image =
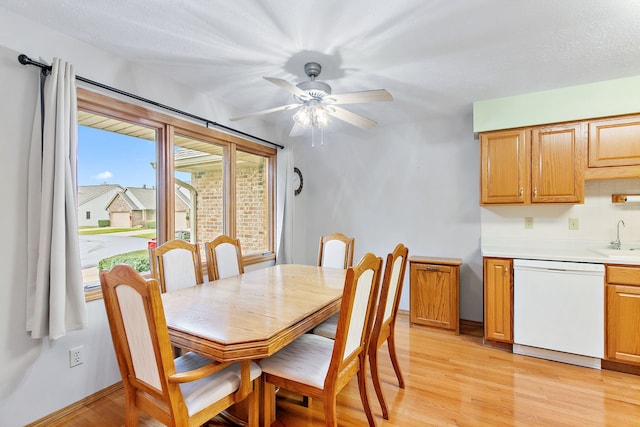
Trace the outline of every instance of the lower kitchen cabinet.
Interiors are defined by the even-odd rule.
[[[606,270],[607,284],[606,299],[606,358],[613,361],[632,364],[640,366],[640,267],[635,267],[607,265]]]
[[[483,270],[484,290],[484,339],[489,340],[512,344],[513,340],[513,263],[512,259],[499,258],[490,258],[486,257],[484,260]]]
[[[459,271],[462,260],[457,258],[438,258],[415,256],[408,258],[410,266],[410,323],[426,325],[454,331],[459,335]]]

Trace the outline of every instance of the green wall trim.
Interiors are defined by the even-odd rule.
[[[473,102],[473,128],[475,133],[486,131],[587,119],[636,113],[640,112],[640,75],[612,80],[508,97]]]

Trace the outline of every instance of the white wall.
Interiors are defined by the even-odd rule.
[[[102,301],[88,303],[89,326],[87,330],[73,332],[56,341],[33,340],[25,333],[26,229],[26,193],[28,146],[32,125],[39,68],[21,66],[17,60],[18,54],[24,53],[36,60],[42,58],[49,61],[56,56],[72,62],[78,75],[116,87],[215,121],[224,122],[223,118],[229,117],[226,107],[194,91],[163,78],[151,69],[138,68],[112,55],[54,32],[0,8],[0,113],[2,128],[0,167],[3,179],[0,195],[5,205],[0,210],[4,250],[0,262],[2,277],[0,288],[0,426],[9,427],[24,425],[71,404],[120,380]],[[72,368],[68,368],[68,349],[79,345],[84,345],[85,364]],[[269,129],[257,129],[256,133],[267,139],[273,138]]]
[[[479,143],[473,137],[470,105],[469,112],[462,117],[439,117],[427,122],[389,127],[381,126],[368,131],[356,130],[347,134],[324,133],[324,146],[311,147],[310,136],[300,138],[294,143],[295,163],[304,174],[303,192],[296,197],[294,262],[316,263],[319,236],[337,231],[355,237],[355,264],[366,251],[384,257],[401,241],[409,248],[409,255],[461,258],[460,313],[462,319],[482,321],[482,266],[480,252],[479,166]],[[407,270],[400,308],[409,309],[409,274]]]
[[[580,205],[540,205],[525,207],[504,206],[482,208],[482,240],[533,240],[540,241],[567,240],[579,242],[601,242],[605,245],[616,238],[616,224],[621,218],[625,223],[625,227],[620,227],[620,238],[623,243],[640,242],[640,203],[615,204],[611,202],[611,195],[621,193],[640,194],[640,179],[619,179],[621,180],[587,181],[585,187],[585,203]],[[568,230],[568,218],[579,218],[579,230]],[[534,228],[524,229],[524,216],[534,217]]]

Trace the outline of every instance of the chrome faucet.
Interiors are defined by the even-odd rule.
[[[619,231],[620,225],[621,223],[624,228],[625,224],[623,220],[619,220],[616,227],[617,230],[616,235],[616,240],[610,242],[614,249],[620,250],[621,248],[621,243],[619,235]]]

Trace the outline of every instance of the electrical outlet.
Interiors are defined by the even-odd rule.
[[[527,229],[533,229],[534,222],[534,218],[532,217],[524,217],[524,228]]]
[[[74,348],[69,349],[69,367],[74,367],[79,365],[83,363],[84,359],[83,358],[83,346],[79,346]]]
[[[577,218],[569,218],[568,221],[568,226],[569,230],[578,230],[579,228],[579,219]]]

